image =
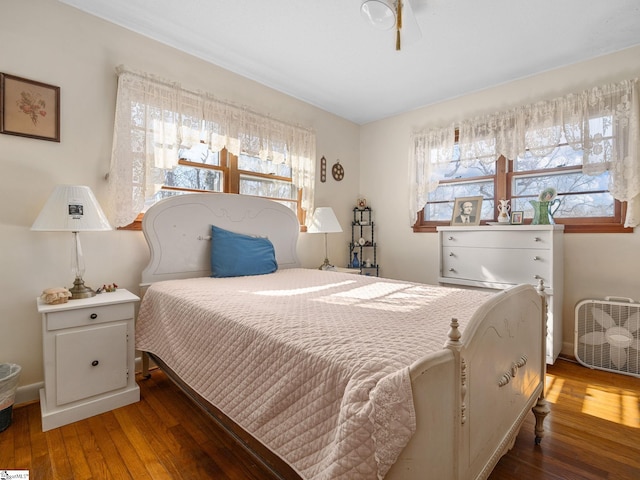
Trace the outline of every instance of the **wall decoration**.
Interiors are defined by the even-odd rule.
[[[332,174],[333,178],[337,181],[341,181],[344,177],[344,170],[342,166],[341,167],[340,162],[338,159],[334,165],[333,164],[332,170]]]
[[[326,159],[323,155],[320,160],[320,179],[322,183],[326,183]]]
[[[451,225],[477,225],[480,223],[481,213],[481,209],[483,198],[482,196],[477,196],[475,197],[462,197],[456,198],[452,214]]]
[[[363,210],[361,209],[365,209],[367,207],[367,203],[366,198],[358,198],[357,201],[357,208]]]
[[[0,73],[0,133],[33,138],[51,141],[60,142],[60,88],[39,82],[3,73]]]

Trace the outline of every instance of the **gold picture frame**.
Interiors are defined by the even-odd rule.
[[[60,142],[60,87],[54,86],[4,73],[0,73],[0,133],[51,141]]]
[[[457,226],[468,226],[479,225],[481,220],[482,210],[481,210],[483,198],[482,196],[475,196],[473,197],[459,197],[455,199],[455,201],[450,224]]]

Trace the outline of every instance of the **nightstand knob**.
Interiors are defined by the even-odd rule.
[[[90,319],[94,320],[99,316],[95,313],[92,313],[90,316]]]
[[[449,255],[451,257],[455,256],[456,255],[452,252],[450,252]]]
[[[536,256],[535,257],[534,255],[533,260],[536,261],[540,260],[540,257]]]
[[[455,269],[454,268],[450,268],[449,271],[450,272],[455,272]]]
[[[96,366],[100,363],[99,362],[98,360],[93,360],[95,361],[92,361],[91,365],[95,367]]]

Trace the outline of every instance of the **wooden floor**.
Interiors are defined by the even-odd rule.
[[[196,407],[159,370],[148,380],[139,380],[142,401],[114,411],[43,433],[41,427],[39,404],[35,403],[15,408],[12,425],[0,435],[0,470],[30,470],[30,480],[59,479],[242,479],[271,480],[276,478],[239,449]],[[529,416],[512,450],[498,463],[490,480],[516,479],[640,479],[640,379],[588,369],[566,361],[558,361],[548,371],[548,394],[551,410],[545,424],[547,432],[540,446],[534,446],[533,415]]]

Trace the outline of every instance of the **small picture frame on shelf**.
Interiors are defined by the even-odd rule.
[[[462,197],[456,198],[452,214],[451,225],[460,226],[468,226],[479,225],[481,216],[481,209],[483,198],[482,196],[476,196],[472,197]]]
[[[524,212],[522,211],[513,211],[511,214],[511,224],[514,225],[521,225],[523,224],[523,220]]]

